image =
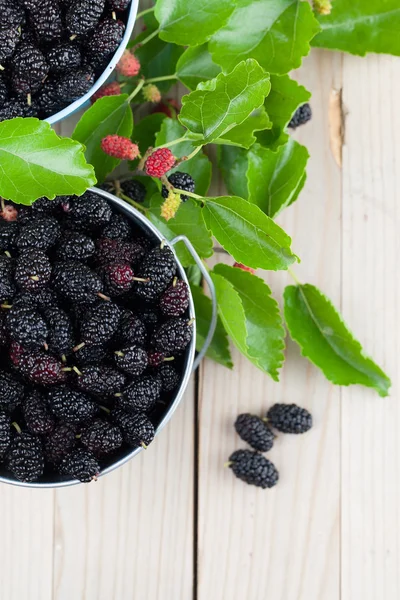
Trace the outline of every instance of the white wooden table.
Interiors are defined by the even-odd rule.
[[[320,286],[340,308],[367,350],[391,374],[394,384],[390,399],[382,399],[363,387],[336,388],[326,382],[321,374],[300,357],[298,349],[289,341],[281,384],[276,384],[236,354],[233,373],[206,360],[170,425],[148,451],[98,483],[57,491],[33,491],[2,486],[0,492],[0,600],[323,600],[400,600],[400,409],[398,393],[400,314],[400,286],[397,265],[400,249],[400,194],[398,185],[400,166],[400,59],[372,56],[365,59],[313,51],[298,76],[312,92],[313,121],[295,134],[311,152],[307,185],[298,202],[284,213],[281,222],[293,237],[293,246],[303,261],[296,271],[301,279]],[[242,484],[222,465],[232,451],[242,446],[231,427],[239,411],[262,411],[275,401],[296,402],[311,409],[316,426],[308,436],[279,439],[270,456],[281,472],[280,485],[265,492]],[[335,163],[330,146],[330,124],[334,124],[334,110],[329,114],[330,101],[341,88],[345,120],[342,169]],[[285,273],[267,275],[267,280],[279,294],[288,281]]]

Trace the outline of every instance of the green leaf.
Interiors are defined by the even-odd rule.
[[[196,184],[195,192],[201,196],[206,195],[210,185],[211,179],[212,166],[207,156],[201,151],[191,159],[182,163],[170,172],[178,171],[188,173],[192,176]],[[160,146],[179,138],[185,134],[185,128],[175,119],[166,118],[163,122],[160,130],[156,137],[155,145]],[[174,145],[172,148],[174,155],[178,158],[189,155],[196,147],[190,140]]]
[[[291,138],[285,145],[279,147],[276,152],[257,144],[252,147],[248,154],[248,169],[247,174],[249,194],[249,200],[258,206],[269,216],[273,218],[292,202],[293,196],[298,197],[298,188],[303,179],[309,154],[306,148]]]
[[[177,76],[182,83],[191,90],[194,90],[197,86],[201,82],[215,78],[219,74],[221,70],[220,66],[215,64],[212,59],[211,54],[209,53],[207,43],[193,48],[187,48],[186,50],[179,59],[176,68]]]
[[[246,199],[248,198],[248,184],[246,175],[248,167],[248,152],[245,150],[237,147],[223,146],[218,147],[218,162],[227,190],[230,195],[237,196]]]
[[[139,47],[134,51],[141,64],[141,73],[146,79],[175,74],[177,62],[185,49],[175,44],[166,43],[157,36],[144,45]],[[156,83],[161,92],[166,92],[175,83],[173,79]],[[144,33],[148,36],[150,32],[147,29]]]
[[[366,357],[359,342],[355,339],[330,301],[319,289],[312,285],[306,284],[297,286],[289,286],[285,289],[284,298],[284,312],[289,331],[292,338],[300,347],[303,355],[321,369],[326,377],[332,382],[339,385],[361,384],[373,388],[382,396],[387,396],[391,384],[390,380],[385,374],[370,358]]]
[[[308,173],[304,172],[297,186],[295,191],[293,193],[289,202],[287,206],[289,206],[293,204],[297,199],[302,190],[303,189],[307,179],[307,174]]]
[[[270,93],[265,100],[264,106],[273,124],[271,130],[264,131],[257,135],[258,140],[262,145],[270,147],[274,149],[280,145],[286,143],[289,137],[285,131],[286,127],[297,108],[308,101],[311,97],[311,93],[287,75],[271,75],[271,89]]]
[[[208,198],[203,210],[207,226],[218,241],[237,261],[253,268],[262,268],[272,270],[281,270],[286,269],[297,259],[291,250],[291,239],[274,221],[267,216],[256,206],[240,197],[229,197]]]
[[[230,74],[226,75],[221,73],[214,79],[199,85],[197,90],[182,98],[182,109],[178,118],[200,143],[209,143],[224,136],[234,127],[240,124],[248,118],[254,110],[261,107],[270,89],[269,75],[260,67],[256,61],[249,59],[238,64]]]
[[[212,272],[210,274],[215,287],[218,305],[218,311],[224,327],[234,343],[242,354],[247,355],[247,344],[246,346],[247,333],[245,316],[243,306],[239,295],[229,281],[216,273]]]
[[[246,343],[248,350],[246,355],[253,364],[270,375],[275,381],[279,380],[278,370],[282,367],[284,361],[285,331],[283,326],[278,304],[271,294],[270,288],[258,277],[241,269],[222,264],[218,264],[213,271],[228,280],[232,284],[239,295],[244,310],[247,333]]]
[[[112,96],[100,98],[84,113],[77,124],[73,133],[72,138],[80,142],[86,146],[85,155],[89,163],[93,165],[95,169],[97,179],[99,183],[103,182],[107,174],[111,172],[121,161],[108,155],[101,149],[101,140],[108,135],[115,134],[130,138],[133,127],[133,118],[127,95],[124,94],[119,96]]]
[[[135,125],[132,136],[133,141],[138,144],[140,152],[143,155],[149,147],[155,146],[155,142],[156,136],[160,129],[163,121],[166,117],[166,115],[162,113],[154,113],[145,117]],[[133,161],[129,161],[129,167],[133,170],[135,169],[140,159]]]
[[[193,2],[193,0],[157,0],[155,11],[155,15],[160,25],[160,36],[163,40],[184,46],[196,46],[207,41],[213,33],[219,29],[226,21],[234,9],[231,0],[203,0],[200,2]]]
[[[341,50],[354,54],[363,56],[369,52],[394,54],[400,56],[400,6],[398,0],[353,0],[349,2],[345,0],[333,0],[331,14],[326,16],[320,16],[319,20],[322,30],[313,40],[312,45],[325,48]]]
[[[92,165],[87,165],[84,154],[84,147],[79,143],[67,138],[61,138],[53,131],[48,123],[34,118],[18,118],[0,122],[0,197],[22,204],[29,205],[42,196],[53,199],[58,195],[80,195],[97,182]]]
[[[211,320],[212,312],[212,305],[211,301],[204,293],[201,287],[195,285],[191,285],[191,289],[195,306],[196,322],[197,335],[196,340],[196,348],[199,352],[203,346],[207,335]],[[218,317],[216,330],[211,344],[206,354],[207,357],[228,368],[232,368],[233,366],[227,333],[219,316]]]
[[[192,243],[200,257],[206,258],[211,256],[213,246],[210,233],[206,228],[201,208],[191,198],[181,205],[175,217],[167,222],[161,216],[160,212],[161,206],[164,201],[160,194],[155,194],[150,202],[150,211],[147,215],[150,220],[159,228],[169,241],[177,235],[186,235]],[[179,242],[178,251],[183,266],[187,266],[194,263],[190,253],[186,250],[183,244]]]
[[[225,26],[220,27],[212,37],[209,46],[214,61],[226,71],[231,70],[238,61],[250,58],[256,59],[263,68],[274,73],[285,73],[300,66],[303,57],[309,53],[311,40],[319,30],[319,26],[308,3],[300,0],[236,0],[234,9]]]
[[[221,144],[238,146],[249,149],[257,140],[254,132],[272,128],[272,124],[263,106],[255,111],[242,123],[232,129],[222,137],[214,141],[215,144]]]
[[[196,264],[188,266],[185,270],[188,280],[191,286],[200,286],[201,284],[202,278],[202,274],[197,264]]]

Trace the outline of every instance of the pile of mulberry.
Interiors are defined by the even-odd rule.
[[[131,0],[0,0],[0,120],[30,116],[44,119],[61,110],[88,92],[95,82],[102,74],[123,40]]]
[[[118,211],[101,195],[90,190],[81,197],[65,196],[51,200],[41,198],[31,206],[7,205],[12,210],[0,212],[0,349],[2,361],[0,372],[0,475],[24,482],[74,479],[90,483],[112,463],[128,455],[136,448],[147,448],[153,440],[159,424],[174,402],[187,362],[186,350],[193,339],[193,326],[189,309],[189,287],[178,275],[176,259],[168,244],[157,241]],[[54,48],[69,43],[61,41],[53,44],[54,69],[62,75],[62,55],[71,53],[69,46],[57,54]],[[131,180],[126,182],[125,194],[141,194],[140,185]],[[24,0],[24,6],[34,6],[37,0]],[[40,26],[47,26],[44,16]],[[71,7],[77,0],[68,3]]]

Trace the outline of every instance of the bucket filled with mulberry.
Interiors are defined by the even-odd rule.
[[[137,10],[137,0],[0,0],[0,121],[17,117],[37,117],[54,123],[83,105],[108,77],[122,53],[131,35]]]
[[[132,207],[104,191],[92,190],[79,197],[59,197],[54,200],[40,199],[31,207],[4,205],[0,227],[0,481],[14,484],[51,487],[91,481],[121,465],[150,444],[171,415],[182,397],[192,370],[195,348],[195,326],[193,304],[184,270],[177,259],[173,249],[150,223]]]

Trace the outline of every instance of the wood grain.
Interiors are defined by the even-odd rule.
[[[349,56],[344,58],[344,106],[347,112],[343,161],[343,313],[366,348],[392,377],[393,385],[390,397],[382,400],[371,391],[356,387],[343,388],[342,426],[342,599],[397,600],[400,596],[399,568],[400,564],[400,441],[399,375],[400,289],[397,267],[399,253],[400,199],[399,183],[400,161],[400,122],[397,99],[400,92],[400,62],[397,58],[370,56],[366,61]]]
[[[0,496],[0,513],[2,517],[0,552],[0,600],[52,600],[53,552],[53,518],[54,492],[50,490],[25,489],[2,484]]]
[[[279,385],[274,383],[235,352],[235,370],[231,372],[210,362],[205,363],[202,370],[200,404],[199,495],[199,600],[257,600],[268,597],[280,600],[337,600],[340,586],[339,556],[340,476],[340,390],[329,385],[318,371],[300,358],[298,350],[289,341],[287,352],[288,359]],[[340,302],[340,215],[341,203],[340,172],[329,149],[328,107],[330,90],[341,86],[341,62],[339,57],[321,52],[310,55],[298,77],[313,93],[313,121],[295,135],[309,147],[311,156],[306,187],[299,200],[279,221],[293,237],[293,248],[304,261],[295,269],[301,279],[319,285],[336,302]],[[232,451],[244,445],[234,433],[233,422],[238,413],[250,411],[260,415],[272,404],[279,401],[296,402],[311,409],[316,423],[313,432],[303,438],[280,436],[269,456],[281,472],[277,488],[265,491],[249,487],[236,480],[228,469],[221,468]],[[276,295],[280,298],[284,285],[291,283],[284,273],[266,276]]]

